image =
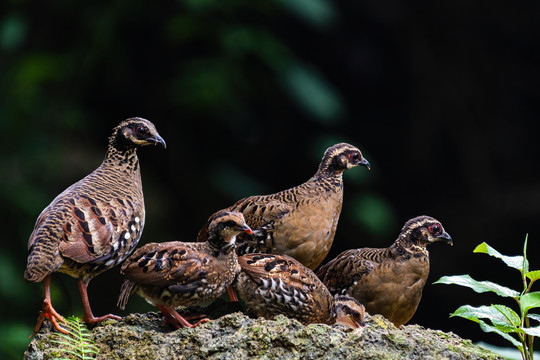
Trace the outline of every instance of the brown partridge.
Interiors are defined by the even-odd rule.
[[[381,314],[398,326],[407,323],[415,313],[421,298],[422,292],[428,278],[430,266],[429,259],[429,254],[426,247],[432,243],[442,241],[452,245],[452,240],[439,221],[429,216],[419,216],[406,222],[397,240],[388,248],[365,248],[348,250],[342,253],[319,269],[317,274],[328,288],[332,294],[347,295],[353,297],[365,306],[368,313],[373,314]]]
[[[177,328],[183,326],[192,327],[209,320],[204,319],[193,325],[175,311],[176,306],[190,306],[217,299],[229,287],[240,270],[235,249],[235,240],[237,235],[243,232],[250,233],[251,229],[246,225],[242,214],[225,211],[221,211],[211,217],[208,232],[208,240],[203,243],[171,242],[147,244],[136,251],[122,264],[121,273],[127,278],[122,286],[118,302],[119,308],[124,309],[130,295],[135,292],[153,305],[158,307],[165,316],[165,321],[170,323]]]
[[[120,263],[128,256],[135,247],[141,235],[145,219],[145,211],[139,163],[136,151],[139,146],[156,145],[165,148],[165,142],[150,121],[140,118],[129,118],[114,128],[110,137],[105,158],[100,166],[89,175],[69,187],[54,199],[39,215],[28,243],[29,254],[24,277],[29,282],[44,282],[45,298],[40,316],[34,330],[34,334],[38,331],[44,318],[48,318],[59,331],[66,332],[58,324],[57,320],[65,322],[63,318],[52,306],[50,296],[50,282],[51,274],[57,271],[65,273],[77,279],[84,308],[83,320],[88,324],[94,324],[108,318],[118,319],[115,315],[107,315],[97,318],[93,316],[87,294],[87,285],[92,278]]]
[[[250,312],[257,316],[272,319],[277,315],[281,314],[299,321],[304,324],[319,323],[329,324],[340,323],[352,327],[362,327],[365,308],[354,299],[348,296],[339,296],[335,299],[324,285],[312,271],[294,259],[286,255],[260,254],[248,254],[239,257],[238,261],[242,269],[234,283],[240,297],[247,305]]]
[[[286,254],[296,259],[309,268],[313,270],[320,264],[327,255],[332,245],[343,202],[343,182],[342,175],[345,170],[361,165],[369,168],[369,162],[364,159],[360,150],[353,146],[345,143],[339,143],[327,149],[316,173],[306,182],[300,185],[271,195],[253,196],[241,199],[226,210],[233,211],[238,211],[243,213],[247,223],[253,230],[253,234],[239,236],[237,248],[237,254],[258,253]],[[206,224],[199,232],[198,241],[206,241]]]

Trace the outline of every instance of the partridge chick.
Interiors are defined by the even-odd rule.
[[[426,247],[434,242],[441,241],[453,245],[451,237],[444,229],[440,222],[430,216],[419,216],[406,222],[397,240],[389,248],[365,248],[348,250],[342,253],[319,269],[317,274],[332,293],[352,296],[365,306],[368,313],[373,314],[381,314],[398,326],[405,324],[410,320],[416,311],[429,273],[429,254]]]
[[[57,320],[65,322],[63,318],[52,306],[50,296],[50,279],[52,273],[59,271],[78,279],[78,285],[84,308],[83,320],[88,324],[94,324],[108,318],[119,319],[114,315],[107,315],[97,318],[93,316],[87,295],[87,285],[92,278],[120,263],[135,247],[141,235],[145,219],[145,211],[137,148],[148,145],[155,145],[165,148],[165,142],[150,121],[140,118],[130,118],[120,123],[113,131],[110,137],[105,158],[100,166],[89,175],[69,187],[54,199],[39,215],[28,243],[29,253],[24,278],[30,282],[44,282],[45,296],[41,312],[34,330],[34,334],[38,331],[44,318],[48,318],[59,331],[66,333],[58,324]]]
[[[239,255],[250,253],[261,253],[284,254],[291,256],[312,270],[316,268],[328,254],[333,241],[343,202],[343,184],[342,175],[344,171],[359,165],[369,168],[369,162],[364,159],[360,150],[353,146],[345,143],[339,143],[327,149],[316,173],[306,182],[298,186],[271,195],[253,196],[240,200],[226,210],[233,211],[238,211],[243,213],[247,223],[253,230],[253,234],[240,236],[238,240],[237,251]],[[198,241],[206,241],[206,224],[199,233]]]
[[[121,272],[127,280],[123,283],[117,305],[123,310],[130,295],[135,292],[153,305],[158,307],[165,316],[165,321],[170,323],[177,328],[182,326],[193,327],[210,320],[204,319],[193,325],[178,313],[174,307],[195,305],[207,301],[214,300],[223,294],[226,288],[230,286],[240,270],[235,249],[235,240],[237,235],[242,232],[251,233],[251,229],[246,225],[242,214],[222,210],[211,217],[208,232],[208,242],[200,243],[172,242],[147,244],[136,251],[122,265]]]
[[[247,304],[249,310],[256,316],[272,319],[279,314],[295,319],[306,325],[313,323],[333,324],[337,322],[352,327],[362,327],[365,308],[354,299],[348,296],[339,296],[335,299],[324,285],[313,272],[294,259],[286,255],[258,254],[248,254],[239,257],[238,261],[242,269],[235,281],[234,285],[243,301]]]

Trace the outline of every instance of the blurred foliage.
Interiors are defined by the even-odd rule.
[[[346,214],[352,215],[358,224],[372,233],[382,238],[386,238],[391,239],[399,225],[396,223],[393,210],[389,204],[383,199],[378,196],[370,195],[363,195],[355,198],[350,209]]]
[[[320,27],[330,26],[336,19],[336,10],[331,1],[327,0],[300,0],[296,1],[278,0],[277,2],[286,9],[294,13],[300,19],[315,26]]]
[[[14,51],[19,48],[26,36],[27,27],[26,23],[21,15],[16,13],[12,13],[5,17],[0,25],[0,47],[3,51],[8,52]]]
[[[140,155],[148,217],[141,243],[192,239],[209,215],[244,196],[278,191],[306,181],[315,171],[325,149],[338,142],[347,141],[359,147],[372,165],[372,170],[354,169],[345,174],[345,201],[331,257],[350,247],[391,245],[405,221],[420,214],[432,215],[442,221],[456,242],[450,253],[432,249],[432,276],[477,268],[480,277],[492,271],[480,261],[470,261],[468,244],[486,239],[505,252],[516,233],[528,231],[532,238],[540,238],[537,224],[540,213],[539,151],[537,134],[540,30],[536,17],[540,4],[532,3],[482,5],[472,2],[434,2],[418,3],[312,0],[217,1],[198,0],[78,2],[9,0],[0,4],[0,122],[3,130],[0,161],[0,199],[3,230],[0,257],[0,294],[3,338],[0,358],[20,358],[42,304],[42,284],[25,284],[22,275],[26,262],[28,237],[40,212],[59,192],[97,167],[104,156],[107,135],[121,119],[138,115],[153,120],[168,146],[166,151],[144,149]],[[465,293],[426,287],[423,300],[412,322],[492,342],[498,341],[446,318]],[[117,268],[93,279],[88,291],[95,315],[113,312],[121,280]],[[60,273],[51,280],[54,307],[65,316],[83,314],[74,280]],[[148,311],[143,302],[133,301],[127,311]],[[531,254],[540,250],[539,244],[530,244]]]

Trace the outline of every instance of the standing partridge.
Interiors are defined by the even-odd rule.
[[[235,249],[236,236],[240,233],[251,233],[251,229],[246,225],[242,214],[222,210],[211,217],[208,232],[208,240],[203,243],[172,242],[158,243],[150,243],[137,250],[122,265],[121,272],[126,279],[122,286],[118,302],[119,308],[124,309],[130,295],[135,292],[153,305],[157,306],[165,316],[165,321],[170,323],[177,328],[182,326],[193,327],[209,319],[204,319],[192,325],[173,308],[180,305],[187,306],[217,299],[229,287],[240,270]]]
[[[326,287],[312,271],[294,259],[286,255],[260,254],[247,254],[237,258],[242,270],[238,275],[234,285],[238,292],[240,297],[247,305],[250,312],[257,316],[272,319],[279,314],[295,319],[306,325],[313,323],[333,324],[337,322],[352,327],[362,327],[365,308],[352,298],[347,296],[338,296],[335,300]]]
[[[250,253],[261,253],[286,254],[296,259],[309,268],[313,270],[320,264],[327,255],[332,245],[343,202],[343,182],[342,175],[344,171],[359,165],[369,168],[369,162],[364,159],[360,150],[353,146],[345,143],[339,143],[327,149],[315,175],[303,184],[271,195],[253,196],[241,199],[226,210],[233,211],[238,211],[243,213],[247,223],[253,230],[253,234],[240,236],[238,240],[237,251],[239,255]],[[206,237],[206,224],[199,233],[198,241],[204,241]]]
[[[45,296],[41,312],[34,330],[34,334],[38,331],[44,318],[48,318],[59,331],[66,333],[59,325],[57,320],[65,322],[63,318],[52,306],[50,296],[50,284],[51,274],[57,271],[65,273],[77,279],[84,309],[83,320],[90,325],[106,319],[115,319],[120,318],[111,314],[96,318],[92,313],[87,294],[87,285],[92,278],[120,263],[135,247],[141,235],[145,219],[145,211],[139,163],[136,151],[139,146],[155,145],[165,148],[165,142],[150,121],[140,118],[129,118],[114,128],[110,137],[105,158],[100,166],[89,175],[69,187],[54,199],[42,212],[38,218],[28,244],[29,254],[24,277],[29,282],[44,282]]]
[[[342,253],[319,269],[317,274],[333,294],[348,295],[353,297],[365,306],[368,313],[373,314],[381,314],[398,326],[405,324],[410,320],[416,311],[429,274],[429,254],[426,247],[434,242],[442,241],[452,245],[452,240],[439,221],[429,216],[419,216],[406,222],[397,240],[388,248],[365,248],[348,250]]]

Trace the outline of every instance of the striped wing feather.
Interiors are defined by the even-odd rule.
[[[313,287],[313,283],[316,278],[312,272],[293,258],[283,255],[255,254],[239,257],[238,261],[243,271],[251,277],[256,283],[261,284],[263,279],[268,281],[275,280],[279,280],[283,278],[283,274],[287,275],[287,281],[286,286],[300,289]]]
[[[193,243],[188,244],[179,242],[170,242],[165,244],[149,244],[136,251],[122,266],[122,272],[126,279],[141,285],[148,285],[161,287],[166,286],[177,292],[189,292],[198,286],[203,279],[206,279],[213,274],[217,276],[211,256],[205,253],[199,252],[196,245],[203,245]]]
[[[344,252],[319,269],[317,273],[319,277],[333,294],[340,293],[346,289],[350,288],[354,282],[358,282],[364,277],[369,274],[385,259],[389,257],[390,253],[388,249],[368,248],[351,249]]]

